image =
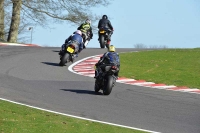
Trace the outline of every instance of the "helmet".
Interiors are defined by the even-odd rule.
[[[91,20],[90,19],[86,19],[85,23],[90,24],[91,24]]]
[[[107,15],[103,15],[102,18],[103,19],[108,19]]]
[[[115,47],[112,45],[110,45],[108,49],[109,52],[115,52]]]
[[[74,33],[81,35],[82,37],[82,32],[79,30],[78,30]]]

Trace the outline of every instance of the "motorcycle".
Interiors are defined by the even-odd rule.
[[[102,70],[100,75],[99,73],[99,75],[96,79],[95,82],[94,91],[96,92],[100,92],[98,91],[103,90],[103,94],[105,95],[109,95],[111,93],[112,89],[114,86],[116,82],[116,78],[117,79],[114,74],[115,73],[120,70],[119,69],[116,65],[107,65],[109,66],[105,66],[105,71],[103,72]],[[95,70],[97,69],[95,66]]]
[[[67,46],[66,44],[66,47],[62,48],[62,51],[59,53],[60,57],[60,61],[59,65],[62,66],[63,66],[67,63],[69,62],[73,62],[76,54],[78,52],[79,48],[78,43],[74,41],[70,42]]]
[[[107,28],[103,27],[101,27],[99,31],[99,38],[100,46],[101,48],[105,48],[105,45],[108,49],[109,45],[108,43],[107,45],[108,40],[108,36],[109,34],[107,33],[111,32],[111,30]]]

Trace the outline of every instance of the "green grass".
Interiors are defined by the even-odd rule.
[[[0,133],[146,133],[144,132],[135,130],[121,127],[113,126],[96,122],[94,122],[86,120],[77,119],[70,117],[65,116],[39,110],[20,105],[15,104],[0,100]]]
[[[197,49],[174,49],[162,50],[146,51],[127,53],[120,53],[121,69],[119,75],[120,77],[124,77],[131,78],[138,80],[142,79],[151,82],[160,83],[164,83],[168,85],[182,86],[186,86],[190,88],[196,88],[200,89],[200,84],[199,80],[200,74],[200,48],[195,48]]]

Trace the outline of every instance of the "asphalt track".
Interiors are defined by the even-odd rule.
[[[14,101],[46,109],[73,115],[87,118],[102,121],[144,129],[154,131],[165,133],[200,133],[200,98],[199,94],[187,93],[158,89],[132,85],[117,83],[113,90],[109,96],[104,96],[102,93],[94,94],[94,78],[75,74],[67,70],[69,66],[61,67],[58,66],[59,59],[58,52],[60,48],[40,47],[27,47],[5,46],[0,46],[0,98],[8,99]],[[86,57],[101,54],[105,52],[105,49],[95,48],[84,49],[77,59],[77,61]],[[118,52],[140,51],[137,49],[117,49]]]

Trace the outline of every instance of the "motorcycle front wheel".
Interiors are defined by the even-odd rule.
[[[103,94],[105,95],[109,95],[111,92],[113,87],[114,81],[113,76],[109,75],[106,80],[104,84]]]
[[[66,53],[60,58],[60,63],[59,64],[60,66],[64,66],[65,64],[65,62],[66,64],[69,59],[69,55],[70,54]]]

